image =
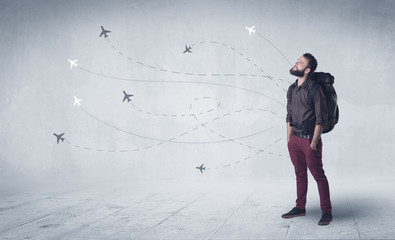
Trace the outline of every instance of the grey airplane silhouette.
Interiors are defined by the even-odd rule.
[[[55,137],[56,135],[57,139],[57,144],[59,144],[60,139],[62,142],[66,139],[61,137],[66,133],[58,134],[53,133]]]
[[[196,167],[196,169],[200,170],[200,171],[202,174],[204,169],[205,171],[205,167],[203,167],[204,165],[203,163],[200,167]]]
[[[131,101],[130,97],[135,96],[131,94],[128,94],[124,91],[123,90],[124,96],[122,103],[123,102],[126,100],[129,102]]]
[[[104,38],[108,37],[107,33],[110,33],[111,31],[106,30],[102,27],[104,26],[101,26],[102,31],[100,35],[98,36],[100,37],[104,35]]]
[[[186,44],[185,46],[185,51],[182,53],[187,53],[185,52],[193,53],[190,51],[191,49],[190,45],[189,48]]]

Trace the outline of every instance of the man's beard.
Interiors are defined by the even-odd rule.
[[[301,70],[293,70],[294,67],[289,70],[290,74],[298,77],[303,77],[305,73],[306,72],[304,72],[307,67],[305,69]]]

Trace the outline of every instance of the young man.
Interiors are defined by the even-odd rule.
[[[317,61],[313,55],[306,53],[298,59],[293,68],[289,69],[291,74],[297,77],[296,82],[289,87],[287,94],[287,115],[286,119],[287,125],[287,138],[290,157],[295,169],[297,188],[297,192],[296,207],[289,212],[281,216],[284,218],[289,218],[306,215],[305,207],[308,183],[307,172],[307,167],[317,183],[319,192],[321,209],[323,214],[318,223],[320,225],[328,225],[332,220],[332,210],[328,182],[323,169],[322,160],[322,146],[321,135],[324,125],[328,118],[328,114],[326,106],[326,99],[322,89],[318,84],[315,93],[313,107],[312,109],[308,99],[310,86],[314,83],[310,76],[316,69],[317,65]]]

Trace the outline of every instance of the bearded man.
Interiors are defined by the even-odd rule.
[[[323,169],[322,158],[322,143],[321,136],[325,123],[328,118],[328,113],[326,105],[326,99],[321,86],[317,86],[315,93],[313,108],[309,102],[309,91],[314,82],[310,77],[317,67],[317,61],[313,55],[306,53],[298,59],[294,66],[290,70],[290,74],[296,76],[297,80],[289,88],[287,94],[287,114],[286,118],[287,126],[287,140],[290,157],[295,169],[297,188],[296,206],[292,210],[287,213],[282,215],[283,218],[290,218],[307,215],[305,209],[308,183],[307,170],[308,168],[317,183],[320,199],[320,205],[322,212],[322,216],[318,223],[320,225],[327,225],[333,220],[328,180]]]

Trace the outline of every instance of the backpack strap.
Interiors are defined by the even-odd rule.
[[[312,83],[313,84],[309,87],[308,100],[309,107],[311,108],[314,113],[315,111],[315,101],[316,90],[319,84],[313,80]],[[305,121],[303,126],[304,134],[309,134],[313,135],[314,134],[315,120],[316,119],[314,116],[314,119]]]
[[[308,100],[310,108],[314,110],[314,103],[316,91],[318,84],[319,83],[316,83],[313,79],[312,84],[309,89]]]

